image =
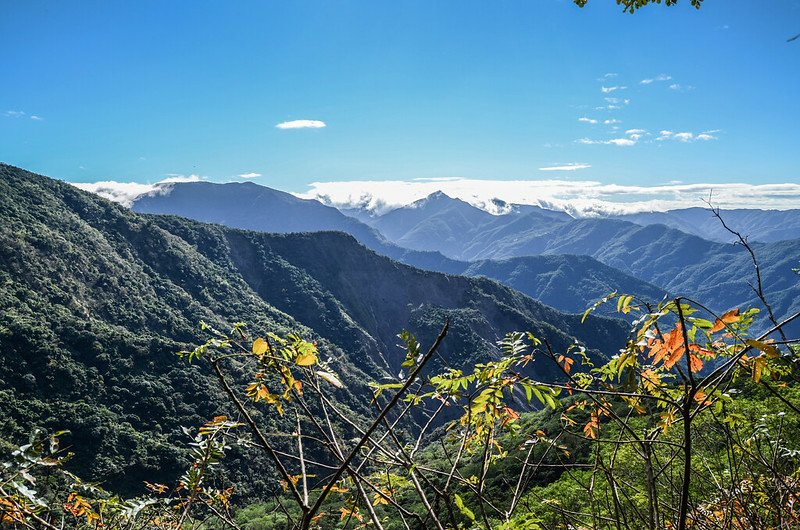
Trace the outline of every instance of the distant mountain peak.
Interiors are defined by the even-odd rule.
[[[455,199],[449,196],[442,191],[440,190],[434,192],[423,198],[413,202],[408,206],[414,208],[422,206],[430,202],[439,201],[456,201],[459,199]]]

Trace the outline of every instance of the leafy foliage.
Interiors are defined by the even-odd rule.
[[[662,0],[616,0],[616,3],[623,6],[623,11],[633,13],[637,10],[650,4],[661,4]],[[703,0],[690,0],[693,7],[699,10],[703,2]],[[666,6],[671,6],[677,4],[679,0],[663,0],[663,2]],[[588,0],[573,0],[580,7],[584,7],[588,2]]]

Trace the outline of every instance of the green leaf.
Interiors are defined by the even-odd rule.
[[[454,501],[456,506],[459,510],[461,514],[468,518],[470,521],[475,522],[476,518],[473,512],[468,508],[465,505],[462,498],[458,494],[454,494]]]

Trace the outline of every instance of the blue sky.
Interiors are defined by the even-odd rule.
[[[707,0],[699,12],[683,0],[676,7],[653,6],[628,16],[612,0],[592,0],[581,10],[569,0],[334,2],[120,2],[5,2],[0,24],[0,160],[73,182],[99,181],[155,182],[171,175],[199,175],[219,182],[259,173],[254,181],[289,191],[304,192],[312,182],[457,177],[488,180],[567,179],[624,185],[660,185],[672,182],[799,183],[800,41],[785,42],[800,31],[800,0]],[[296,120],[318,120],[326,127],[279,128],[275,125]]]

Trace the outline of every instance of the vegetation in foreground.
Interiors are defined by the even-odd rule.
[[[612,294],[598,304],[616,302],[618,312],[638,315],[628,341],[615,357],[598,365],[578,343],[560,352],[531,334],[511,333],[500,342],[502,358],[475,365],[472,371],[452,369],[430,376],[425,370],[446,338],[449,322],[427,351],[408,333],[401,334],[407,355],[399,381],[373,384],[375,413],[371,421],[361,423],[339,408],[329,396],[344,384],[322,358],[317,346],[296,335],[250,337],[239,323],[228,334],[206,325],[207,342],[180,355],[212,373],[236,411],[236,421],[218,416],[198,429],[191,442],[191,465],[175,484],[147,483],[153,494],[125,501],[59,469],[58,436],[36,437],[15,452],[15,460],[4,465],[0,505],[6,525],[23,527],[132,528],[583,528],[792,528],[800,524],[798,509],[798,394],[795,384],[798,341],[781,334],[788,318],[757,338],[747,335],[758,310],[712,314],[694,301],[679,297],[653,306],[629,296]],[[234,445],[264,453],[271,465],[260,471],[275,478],[272,500],[234,510],[235,485],[227,482],[221,462]],[[529,363],[551,363],[562,375],[540,382],[522,374]],[[268,430],[253,417],[256,408],[268,411],[291,428],[285,431]],[[545,410],[523,418],[518,409],[524,402],[537,402]],[[251,374],[245,386],[237,384],[233,371]]]

